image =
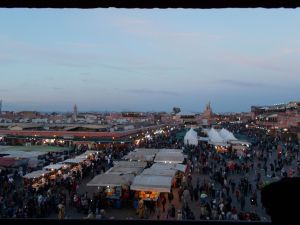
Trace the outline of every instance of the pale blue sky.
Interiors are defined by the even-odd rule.
[[[173,106],[179,106],[184,111],[202,112],[206,102],[211,101],[213,109],[218,112],[239,111],[249,111],[251,105],[273,104],[293,100],[300,100],[300,10],[276,9],[269,10],[259,9],[181,10],[146,10],[96,9],[92,10],[16,9],[0,9],[0,96],[4,101],[4,110],[70,111],[76,102],[80,111],[97,110],[102,111],[107,110],[170,111]]]

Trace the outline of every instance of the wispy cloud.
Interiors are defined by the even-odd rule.
[[[197,42],[206,40],[213,41],[224,39],[223,35],[212,34],[204,32],[196,31],[180,31],[174,30],[168,26],[163,24],[162,22],[156,22],[145,19],[139,19],[126,16],[116,18],[112,18],[108,21],[113,25],[116,26],[124,32],[130,34],[136,35],[161,41],[167,43],[172,43],[178,41],[195,41]]]
[[[266,87],[267,85],[268,84],[259,83],[248,81],[244,81],[228,79],[221,79],[223,80],[218,80],[217,83],[218,83],[226,85],[230,85],[235,86],[248,88],[259,87]]]
[[[287,64],[284,58],[277,59],[272,56],[265,55],[264,58],[262,58],[258,56],[256,57],[252,56],[233,53],[231,52],[227,52],[226,55],[221,57],[226,61],[230,63],[235,64],[252,67],[253,68],[259,68],[265,70],[267,70],[279,73],[287,73],[293,75],[293,74],[297,74],[297,76],[300,72],[300,71],[298,66],[292,65]]]
[[[135,94],[139,94],[152,95],[162,95],[175,96],[180,95],[178,94],[180,93],[171,91],[163,90],[158,90],[142,89],[129,89],[125,91],[131,93]]]

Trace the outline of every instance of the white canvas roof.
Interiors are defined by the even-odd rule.
[[[163,148],[163,150],[157,153],[155,158],[154,161],[154,162],[167,163],[183,163],[185,157],[182,152],[178,151],[172,151],[164,150]]]
[[[80,159],[86,160],[88,155],[84,153],[75,157],[77,160],[77,158]]]
[[[134,175],[126,175],[108,174],[100,174],[92,179],[88,184],[87,182],[87,186],[93,187],[115,186],[129,185],[132,182]]]
[[[68,159],[64,161],[63,162],[63,163],[70,164],[78,164],[84,161],[86,159],[80,158],[70,158],[72,159]]]
[[[106,173],[109,174],[116,174],[120,175],[125,174],[136,174],[136,175],[140,174],[143,170],[143,168],[141,167],[124,167],[116,165],[116,166],[113,167],[109,169]]]
[[[142,175],[153,175],[164,176],[168,176],[173,178],[175,176],[176,172],[176,170],[169,169],[165,169],[161,170],[163,169],[148,168],[143,171]]]
[[[226,129],[222,128],[219,132],[220,136],[226,141],[233,140],[237,140],[234,136],[232,132],[231,132]]]
[[[6,151],[2,151],[1,154],[7,154],[9,155],[4,157],[24,158],[36,158],[40,155],[44,155],[46,153],[38,152],[30,152],[15,150],[8,150]]]
[[[49,171],[41,170],[36,170],[38,171],[34,171],[23,176],[23,178],[32,179],[38,178],[48,174],[52,172]]]
[[[223,145],[225,144],[225,140],[221,137],[218,131],[217,132],[214,128],[210,128],[212,129],[208,130],[207,135],[208,133],[209,143],[217,145]]]
[[[144,168],[148,165],[147,164],[146,162],[139,161],[141,162],[135,161],[116,161],[115,160],[114,165],[117,165],[123,167],[135,167]]]
[[[131,190],[144,191],[162,192],[166,192],[169,193],[171,188],[172,181],[172,177],[168,176],[147,175],[146,175],[140,175],[135,177],[131,186]]]
[[[167,169],[172,170],[184,172],[186,171],[186,167],[188,166],[181,164],[175,164],[171,163],[173,164],[167,163],[154,163],[151,167],[152,169],[165,170]]]
[[[187,145],[192,145],[197,146],[198,144],[198,137],[197,132],[196,132],[191,128],[186,134],[184,137],[184,144]]]
[[[251,143],[246,141],[238,140],[233,140],[229,142],[233,144],[247,145],[251,145]]]
[[[126,159],[138,161],[153,161],[153,159],[156,153],[148,153],[145,151],[132,151],[134,152],[130,152],[128,155],[124,156],[124,159]]]
[[[60,170],[60,169],[68,167],[68,165],[66,164],[61,164],[57,163],[59,164],[53,164],[43,167],[44,170]]]
[[[155,155],[158,151],[159,153],[160,149],[148,148],[150,149],[146,148],[138,148],[133,151],[135,152],[142,152],[148,155]]]

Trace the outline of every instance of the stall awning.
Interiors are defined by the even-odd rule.
[[[63,161],[63,163],[68,164],[78,164],[83,162],[86,158],[85,159],[81,158],[72,158],[70,159],[66,159],[68,160]]]
[[[162,192],[164,192],[169,193],[171,188],[172,181],[172,177],[168,176],[147,175],[146,175],[140,175],[135,177],[131,186],[131,190],[142,191]]]
[[[143,171],[142,175],[154,175],[165,176],[174,177],[176,173],[176,170],[169,169],[165,169],[161,170],[163,169],[148,168]]]
[[[36,170],[38,171],[34,171],[23,176],[23,178],[32,179],[39,178],[46,175],[51,173],[50,171],[42,170]]]
[[[132,181],[134,176],[132,175],[127,175],[109,174],[101,174],[97,176],[88,183],[87,182],[87,186],[94,187],[99,187],[112,186],[116,186],[129,185]]]
[[[164,170],[169,169],[177,171],[178,169],[178,171],[185,172],[187,166],[182,164],[165,163],[154,163],[151,168],[160,170]]]
[[[116,174],[120,175],[127,174],[136,174],[136,175],[140,174],[143,170],[143,168],[139,167],[124,167],[116,165],[116,166],[113,167],[106,172],[108,174]]]
[[[154,162],[169,163],[183,163],[185,158],[182,152],[177,151],[161,151],[159,152],[158,152],[154,160]]]
[[[124,160],[125,159],[140,161],[153,161],[153,160],[155,156],[159,151],[159,149],[135,149],[135,150],[131,152],[127,155],[124,156]]]
[[[135,167],[144,168],[148,165],[147,164],[146,162],[138,161],[116,161],[115,160],[114,165],[117,165],[123,167]]]
[[[60,169],[68,167],[68,165],[66,164],[61,164],[57,163],[59,164],[53,164],[43,167],[43,170],[60,170]]]

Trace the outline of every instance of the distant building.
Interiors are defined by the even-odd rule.
[[[200,123],[205,126],[209,126],[213,124],[214,122],[214,116],[211,106],[210,101],[206,106],[204,111],[202,115],[200,117]]]
[[[205,119],[211,119],[213,117],[213,113],[211,108],[210,101],[206,106],[204,113],[202,114],[202,118]]]
[[[73,110],[72,120],[75,122],[76,120],[77,122],[78,109],[77,111],[77,106],[75,103]]]
[[[286,104],[278,104],[270,106],[252,106],[251,109],[251,116],[253,120],[255,120],[256,124],[270,128],[284,128],[299,127],[300,125],[300,102],[290,102]]]
[[[0,103],[0,114],[2,114],[2,104],[3,102],[1,98]]]

